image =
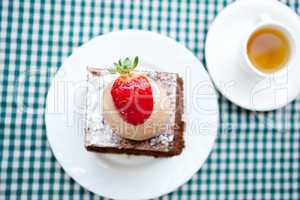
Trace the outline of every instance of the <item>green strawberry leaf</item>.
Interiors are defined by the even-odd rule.
[[[127,74],[134,70],[138,65],[139,63],[139,59],[137,55],[133,60],[127,57],[124,60],[120,59],[119,59],[117,63],[114,63],[114,69],[109,69],[110,73],[111,72],[117,73],[115,72],[122,74]]]
[[[137,56],[134,58],[133,64],[133,68],[134,70],[137,66],[139,62],[139,60]]]
[[[123,63],[123,66],[126,67],[131,66],[131,61],[128,57],[126,58],[125,59]]]

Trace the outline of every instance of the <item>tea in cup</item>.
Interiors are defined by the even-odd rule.
[[[276,74],[286,68],[290,65],[292,60],[295,53],[295,45],[293,37],[289,29],[283,25],[273,20],[267,16],[263,16],[260,23],[255,26],[248,35],[245,42],[244,41],[243,53],[247,63],[251,70],[257,74],[264,77]]]

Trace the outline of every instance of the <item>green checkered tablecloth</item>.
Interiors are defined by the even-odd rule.
[[[173,38],[193,51],[196,56],[205,64],[204,55],[204,43],[209,24],[214,18],[230,1],[222,0],[180,1],[91,1],[87,0],[77,1],[17,1],[1,0],[0,5],[0,156],[0,199],[95,199],[102,198],[85,190],[65,173],[55,159],[47,142],[44,118],[44,112],[45,100],[50,81],[65,58],[77,47],[95,36],[117,29],[141,29],[154,31]],[[161,198],[163,199],[257,199],[300,199],[300,98],[283,108],[273,112],[259,113],[247,111],[236,106],[220,96],[219,100],[220,110],[220,128],[214,149],[204,166],[191,180],[176,191]],[[283,1],[300,14],[300,0]]]

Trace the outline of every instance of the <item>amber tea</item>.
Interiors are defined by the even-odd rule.
[[[264,27],[266,28],[261,28],[254,32],[250,37],[247,44],[247,54],[249,59],[254,66],[259,70],[265,73],[273,73],[278,71],[283,68],[289,59],[291,51],[289,41],[287,37],[284,33],[277,29],[270,27]]]

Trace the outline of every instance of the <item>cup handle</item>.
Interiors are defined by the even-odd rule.
[[[259,17],[258,22],[261,23],[268,23],[273,21],[274,20],[270,17],[271,16],[265,13],[263,13],[259,15]]]

